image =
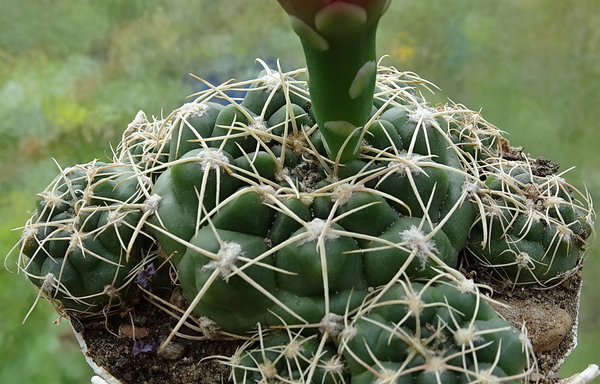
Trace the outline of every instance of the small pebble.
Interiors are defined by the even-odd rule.
[[[185,345],[175,342],[171,341],[166,345],[162,346],[158,349],[157,356],[162,359],[174,361],[179,360],[182,358],[186,350]]]
[[[518,328],[524,322],[528,331],[528,335],[534,351],[539,352],[551,351],[557,347],[565,338],[571,330],[572,326],[572,319],[568,312],[561,308],[548,302],[544,303],[530,300],[521,302],[515,302],[509,307],[500,307],[496,308],[508,321],[512,323]]]
[[[563,309],[555,306],[551,311],[539,309],[524,316],[525,320],[530,322],[537,321],[537,326],[534,332],[530,335],[533,348],[535,352],[549,351],[555,349],[570,332],[572,324],[571,316]]]

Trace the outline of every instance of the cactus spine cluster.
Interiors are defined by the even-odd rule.
[[[206,335],[256,336],[226,363],[232,366],[234,382],[411,383],[518,382],[534,370],[528,337],[498,316],[474,284],[458,271],[460,264],[477,262],[494,271],[494,277],[515,284],[534,283],[546,286],[565,280],[581,266],[584,250],[593,235],[593,211],[588,200],[553,170],[549,171],[521,153],[517,158],[497,129],[462,105],[428,105],[422,92],[428,84],[417,75],[378,65],[374,59],[374,35],[378,19],[389,4],[385,1],[360,1],[313,5],[281,0],[303,42],[309,66],[309,82],[302,80],[305,70],[286,72],[266,67],[256,80],[212,86],[162,120],[149,121],[142,111],[128,127],[110,164],[92,163],[65,169],[40,197],[36,211],[25,227],[18,249],[20,270],[64,313],[97,314],[125,305],[140,283],[139,277],[154,257],[172,264],[189,305],[173,335],[190,315],[207,319],[212,328]],[[247,87],[243,99],[232,98],[229,91]]]

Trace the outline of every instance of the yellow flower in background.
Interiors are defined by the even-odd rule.
[[[412,60],[416,52],[414,40],[407,32],[400,32],[397,36],[392,39],[391,50],[390,57],[396,62],[403,64],[407,63]]]

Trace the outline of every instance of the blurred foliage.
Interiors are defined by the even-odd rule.
[[[30,283],[21,275],[16,275],[12,267],[10,272],[2,268],[0,272],[0,302],[3,308],[0,318],[0,341],[3,351],[0,361],[0,383],[49,383],[53,384],[89,382],[89,378],[93,372],[85,363],[68,323],[64,321],[58,328],[53,322],[58,317],[48,302],[41,302],[31,314],[24,326],[22,323],[25,316],[35,301],[36,294]],[[32,206],[32,199],[14,190],[13,192],[0,198],[0,215],[3,219],[0,225],[0,249],[5,250],[5,246],[12,244],[18,239],[19,233],[10,230],[23,224],[27,217],[26,211]]]
[[[141,108],[150,116],[166,115],[203,86],[189,75],[190,72],[217,84],[233,77],[241,80],[255,75],[261,68],[253,59],[260,57],[274,66],[278,58],[284,71],[304,65],[300,46],[275,0],[153,0],[92,0],[0,0],[0,186],[0,255],[6,254],[21,234],[10,230],[24,224],[37,192],[41,191],[57,173],[57,164],[64,166],[110,157],[110,144],[116,145],[124,128]],[[382,19],[379,37],[379,55],[387,54],[384,64],[416,72],[442,88],[431,100],[438,102],[454,101],[483,112],[486,119],[509,133],[511,144],[522,146],[535,157],[543,156],[562,164],[562,171],[576,165],[565,177],[579,188],[587,187],[600,202],[599,108],[595,106],[600,85],[600,3],[596,0],[562,1],[548,0],[394,0],[388,14]],[[24,325],[20,325],[35,299],[35,292],[21,275],[0,270],[0,298],[4,313],[0,318],[0,383],[87,383],[91,374],[64,323],[57,329],[51,322],[57,317],[47,303],[40,303]],[[590,283],[600,271],[597,250],[586,266],[580,330],[580,345],[568,360],[562,375],[573,373],[600,359],[595,342],[600,339],[600,291]],[[7,264],[14,271],[14,254]]]

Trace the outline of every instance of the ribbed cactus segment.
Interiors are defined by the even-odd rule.
[[[533,283],[548,285],[559,283],[576,271],[583,260],[582,255],[586,246],[594,236],[593,221],[593,211],[587,197],[577,191],[560,176],[554,173],[558,166],[550,163],[545,159],[516,161],[497,159],[492,163],[491,158],[487,160],[489,165],[483,175],[486,180],[486,190],[481,193],[481,205],[486,215],[477,222],[471,234],[468,250],[475,258],[496,271],[499,276],[514,284]]]
[[[147,248],[144,243],[149,240],[140,234],[144,191],[151,186],[148,177],[140,175],[134,167],[122,164],[108,164],[95,161],[90,163],[65,169],[60,174],[38,197],[36,210],[24,229],[21,245],[23,270],[31,281],[40,288],[43,295],[59,301],[62,308],[88,314],[102,311],[105,306],[121,304],[133,290],[129,287],[135,276],[136,268],[141,268]]]
[[[501,318],[480,295],[472,281],[464,280],[460,282],[444,279],[435,279],[426,284],[401,282],[388,284],[370,295],[354,316],[329,316],[330,328],[321,327],[321,340],[315,335],[306,338],[301,332],[277,331],[266,334],[260,333],[258,342],[248,344],[226,363],[233,366],[233,377],[236,384],[257,382],[274,383],[289,380],[302,383],[316,382],[379,383],[432,383],[502,382],[519,383],[531,370],[529,358],[531,347],[525,335]]]
[[[247,352],[239,352],[232,360],[226,363],[233,366],[233,379],[236,384],[269,383],[282,383],[286,382],[335,384],[346,381],[347,372],[333,345],[322,345],[316,337],[305,337],[290,330],[270,332],[260,341],[261,347]]]
[[[203,93],[195,103],[187,104],[186,110],[202,111],[194,114],[176,112],[162,125],[171,128],[170,162],[155,168],[161,171],[152,191],[158,198],[157,208],[148,220],[149,229],[178,269],[188,299],[197,301],[196,314],[211,318],[226,332],[241,334],[252,330],[258,321],[266,325],[285,323],[308,324],[320,321],[328,312],[342,314],[350,301],[355,309],[370,288],[386,283],[403,272],[412,277],[434,277],[442,270],[455,267],[476,213],[475,205],[468,200],[463,188],[471,176],[463,168],[467,160],[446,136],[443,115],[421,104],[414,105],[414,91],[406,85],[415,79],[397,72],[385,73],[379,89],[389,89],[384,106],[376,110],[377,101],[371,101],[373,134],[368,133],[359,158],[343,164],[333,163],[315,147],[320,131],[311,118],[305,83],[295,80],[297,73],[283,74],[266,68],[251,86],[240,104],[232,102],[220,109],[212,100],[219,94]],[[247,249],[242,240],[239,257],[232,258],[226,266],[217,261],[224,258],[219,249],[237,236],[244,240],[248,235],[261,241]],[[240,305],[233,305],[230,311],[216,307],[228,301],[210,304],[210,294],[221,290],[238,296]],[[256,314],[235,315],[231,310],[254,301]]]
[[[381,362],[396,363],[400,369],[392,373],[397,377],[411,375],[413,379],[436,383],[436,378],[448,376],[449,382],[459,382],[461,376],[466,375],[480,379],[489,373],[483,368],[486,364],[497,369],[494,374],[500,377],[517,377],[525,375],[524,369],[528,363],[528,345],[525,337],[516,329],[498,316],[478,294],[468,280],[457,287],[453,283],[443,282],[422,284],[414,283],[403,283],[389,286],[370,303],[362,316],[357,316],[341,334],[340,348],[352,375],[370,375],[375,380],[383,378],[376,371]]]
[[[264,323],[272,302],[269,296],[276,288],[275,273],[270,267],[273,263],[273,256],[263,256],[268,248],[263,238],[238,232],[216,229],[206,226],[194,236],[187,251],[176,265],[183,290],[191,297],[198,292],[203,292],[202,299],[196,308],[196,313],[201,313],[215,322],[226,331],[241,334],[253,328],[259,323]]]

